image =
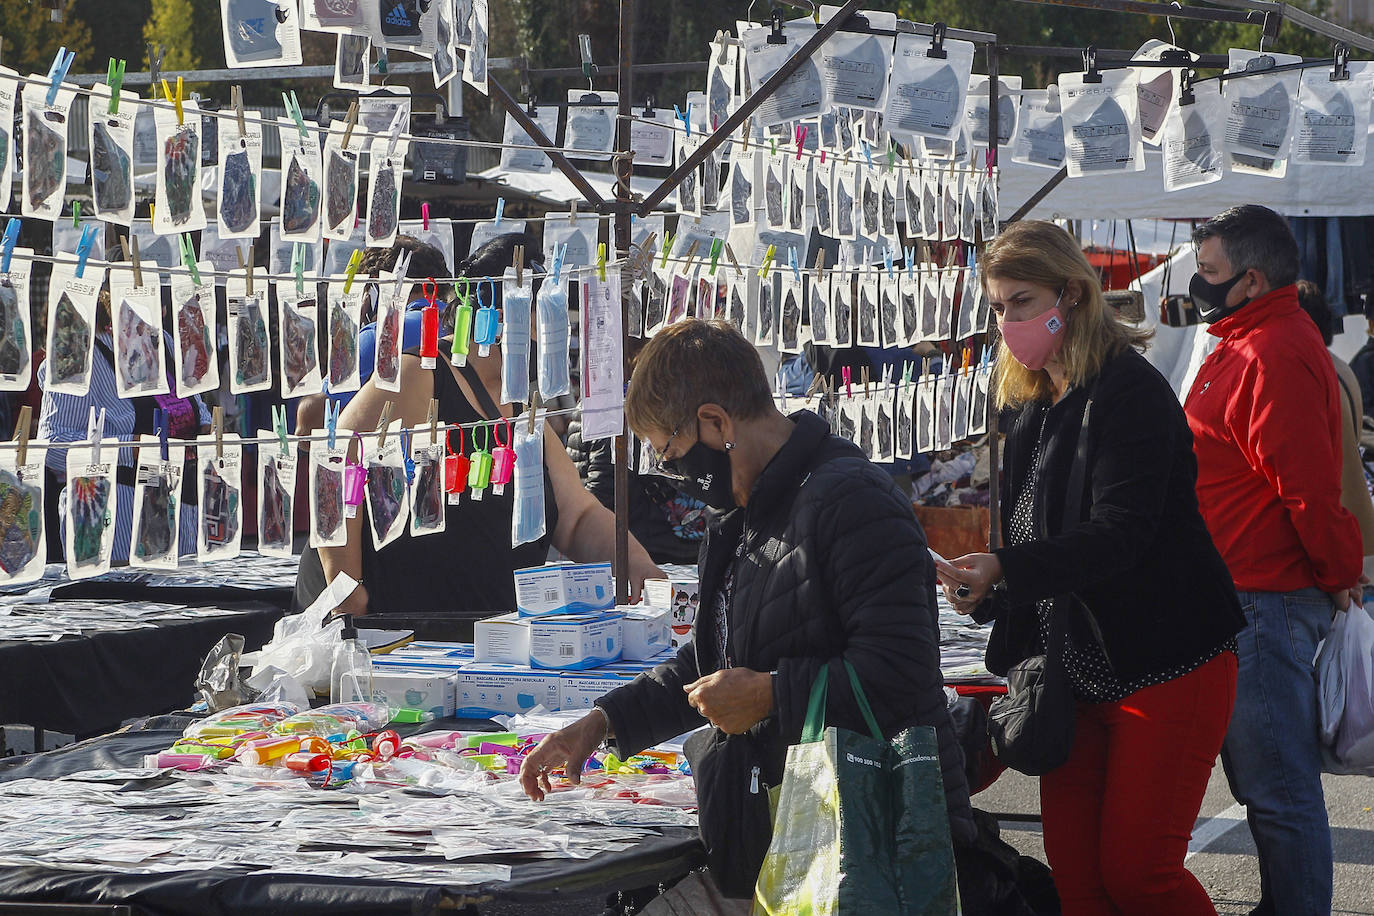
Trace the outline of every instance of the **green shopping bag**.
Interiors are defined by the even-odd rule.
[[[860,912],[920,916],[953,916],[958,910],[954,865],[935,732],[926,726],[907,729],[885,742],[854,670],[846,661],[850,683],[870,733],[866,735],[824,725],[828,667],[822,667],[813,686],[800,743],[789,747],[771,843],[756,884],[753,916],[827,916]]]

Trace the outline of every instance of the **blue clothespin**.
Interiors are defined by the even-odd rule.
[[[287,408],[284,404],[279,407],[275,405],[271,407],[274,432],[279,440],[282,456],[285,457],[290,455],[287,433]]]
[[[871,147],[867,139],[862,141],[862,148],[868,168],[872,169],[873,165]]]
[[[691,103],[688,101],[686,114],[675,103],[674,110],[676,119],[682,122],[686,133],[686,137],[690,139],[691,135],[691,126],[690,119]]]
[[[327,378],[323,385],[323,392],[326,397],[325,412],[325,422],[328,438],[327,447],[331,450],[336,449],[336,441],[337,427],[342,405],[330,397]]]
[[[566,254],[567,247],[567,243],[555,246],[551,275],[553,283],[558,283],[561,278],[561,272]]]
[[[79,278],[83,278],[86,264],[94,243],[96,228],[94,224],[88,224],[83,228],[82,237],[77,248],[78,265],[75,276]]]
[[[13,253],[21,228],[21,221],[17,218],[10,218],[4,231],[2,244],[3,248],[0,258],[0,273],[9,273]]]
[[[915,246],[903,248],[904,259],[909,279],[914,277]]]
[[[75,51],[68,52],[64,46],[59,49],[50,68],[48,75],[50,83],[46,98],[46,104],[50,106],[54,105],[62,82],[66,79],[68,72],[74,61]]]
[[[411,449],[411,430],[403,427],[400,432],[402,453],[405,470],[408,484],[413,486],[415,478],[415,463],[412,456]]]
[[[797,282],[801,283],[801,275],[799,269],[797,253],[794,246],[789,246],[788,253],[788,262],[791,269]]]
[[[154,408],[154,425],[158,432],[160,443],[160,458],[163,463],[169,462],[169,426],[167,412],[161,408]]]
[[[894,279],[894,261],[893,252],[890,245],[884,249],[883,256],[886,270],[889,280]]]
[[[304,274],[305,248],[304,244],[300,242],[296,242],[293,247],[292,260],[292,269],[295,277],[297,296],[304,296]]]
[[[505,201],[504,197],[499,197],[496,206],[494,224],[499,226],[503,218],[505,206]]]
[[[289,94],[282,92],[282,98],[287,114],[294,120],[303,142],[307,140],[309,136],[295,91],[291,90]]]
[[[182,233],[179,239],[179,245],[182,261],[182,266],[186,267],[194,284],[198,286],[201,285],[201,276],[199,272],[192,238],[190,233]]]

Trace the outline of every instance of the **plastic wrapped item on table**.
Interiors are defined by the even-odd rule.
[[[274,725],[299,713],[299,708],[293,704],[277,703],[262,704],[247,704],[228,709],[192,723],[183,731],[183,739],[227,738],[236,737],[250,733],[270,730]]]
[[[369,734],[385,727],[391,720],[390,709],[385,705],[366,702],[332,704],[301,712],[277,723],[274,730],[279,734],[302,735],[314,735],[327,738],[355,731],[360,734]]]

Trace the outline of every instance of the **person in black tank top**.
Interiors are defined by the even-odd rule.
[[[533,543],[511,547],[513,486],[500,497],[490,491],[478,502],[465,493],[459,505],[447,507],[444,532],[413,538],[408,531],[378,552],[364,523],[366,509],[348,522],[348,545],[343,548],[308,549],[302,556],[293,606],[298,610],[310,605],[340,570],[363,583],[338,610],[349,613],[389,613],[462,612],[474,619],[515,610],[513,570],[543,564],[551,546],[577,562],[610,561],[614,554],[615,517],[586,490],[560,441],[547,429],[544,449],[547,536]],[[417,350],[405,350],[400,365],[401,392],[379,391],[371,378],[343,410],[338,427],[362,431],[375,430],[385,402],[393,402],[392,420],[399,417],[407,429],[424,425],[431,397],[438,400],[440,423],[468,423],[511,415],[498,407],[501,364],[500,348],[481,358],[474,347],[467,367],[453,368],[442,356],[435,370],[422,369]],[[643,548],[632,537],[630,547],[631,591],[638,595],[645,578],[662,575]],[[496,275],[510,260],[508,237],[501,237],[483,248],[505,247],[504,257],[474,257],[468,271],[474,276]],[[446,340],[439,345],[441,354],[448,354],[452,344]]]

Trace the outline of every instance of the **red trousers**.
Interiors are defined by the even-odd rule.
[[[1065,916],[1190,916],[1217,913],[1204,889],[1184,865],[1191,833],[1234,706],[1237,665],[1236,654],[1227,651],[1185,676],[1140,690],[1118,703],[1078,704],[1074,744],[1069,762],[1040,779],[1045,848]]]

